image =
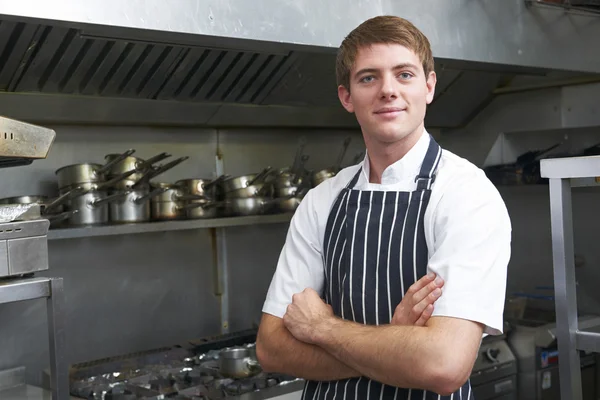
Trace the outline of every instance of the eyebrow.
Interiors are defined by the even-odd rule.
[[[418,68],[415,64],[409,63],[403,63],[397,65],[393,67],[393,70],[404,69],[408,68],[411,69],[418,70]],[[355,78],[366,73],[375,73],[379,71],[379,69],[375,68],[365,68],[356,72],[354,76]]]

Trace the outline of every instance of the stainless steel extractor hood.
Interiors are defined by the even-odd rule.
[[[37,118],[42,122],[64,122],[178,124],[214,126],[303,126],[356,127],[354,119],[341,108],[336,94],[334,66],[336,48],[349,30],[368,17],[387,13],[405,16],[422,29],[432,41],[439,79],[435,99],[428,111],[428,125],[443,128],[462,127],[492,100],[498,91],[528,77],[542,78],[572,76],[574,71],[600,73],[600,61],[584,48],[596,44],[591,35],[600,36],[600,24],[589,23],[589,16],[572,15],[567,19],[560,18],[559,11],[528,7],[525,0],[450,0],[446,1],[424,0],[406,5],[389,1],[301,0],[292,3],[264,0],[252,2],[184,0],[90,1],[64,0],[52,3],[6,2],[0,5],[0,109],[8,110],[16,118]],[[36,112],[28,112],[24,104],[35,104]]]

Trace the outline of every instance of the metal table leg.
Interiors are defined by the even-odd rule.
[[[47,310],[49,341],[50,368],[51,374],[50,380],[53,400],[65,400],[69,398],[68,366],[66,358],[65,328],[64,324],[65,318],[63,279],[61,278],[52,278],[50,281],[50,296],[47,297]]]
[[[559,356],[559,368],[561,399],[578,400],[582,399],[580,359],[576,338],[578,326],[575,268],[574,263],[574,247],[570,182],[566,179],[550,179],[550,203],[555,295],[556,317],[556,326]]]

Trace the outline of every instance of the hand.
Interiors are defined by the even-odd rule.
[[[316,334],[321,325],[328,320],[334,318],[332,307],[327,305],[313,289],[307,288],[302,292],[293,295],[291,304],[287,307],[287,311],[283,318],[284,325],[296,339],[312,345],[315,341]]]
[[[400,303],[395,309],[391,324],[399,325],[418,326],[424,326],[431,316],[434,309],[433,303],[439,298],[442,292],[441,288],[445,282],[439,277],[434,280],[435,274],[431,273],[426,275],[413,284],[408,290]]]

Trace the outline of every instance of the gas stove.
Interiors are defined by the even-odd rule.
[[[301,390],[304,385],[304,381],[288,375],[262,372],[259,367],[249,376],[241,378],[233,378],[221,371],[219,359],[222,353],[233,348],[241,348],[252,349],[255,343],[251,341],[241,343],[242,336],[224,342],[220,340],[206,342],[199,346],[192,343],[140,354],[89,363],[72,368],[70,383],[70,392],[72,396],[93,400],[157,400],[161,399],[194,400],[230,400],[234,399],[245,400],[266,399]]]

